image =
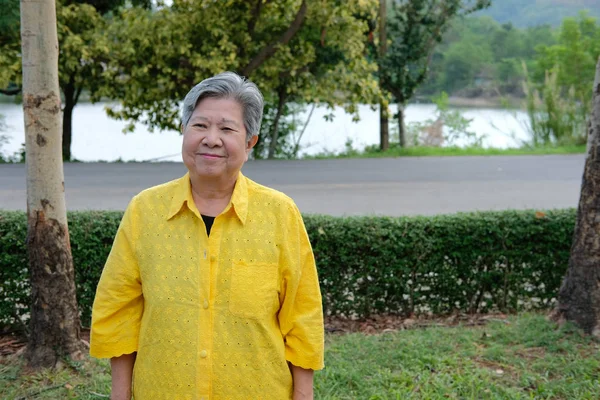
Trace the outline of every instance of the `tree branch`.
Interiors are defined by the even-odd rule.
[[[250,62],[247,66],[242,69],[241,74],[246,77],[253,73],[256,69],[276,53],[278,46],[287,44],[299,30],[303,23],[307,13],[307,4],[306,0],[302,0],[302,3],[294,19],[288,28],[276,42],[270,44],[262,49]]]
[[[247,32],[249,36],[251,41],[253,40],[252,36],[255,30],[256,24],[260,16],[262,9],[263,4],[263,0],[256,0],[256,3],[252,11],[247,27]],[[246,45],[241,45],[238,50],[238,58],[244,59],[246,55]]]
[[[487,8],[491,6],[491,0],[476,0],[474,4],[470,7],[463,8],[463,12],[459,15],[467,15],[477,11],[483,9]]]
[[[254,30],[262,9],[263,1],[261,0],[257,0],[254,8],[252,12],[251,18],[248,24],[247,31],[251,37],[254,32]]]

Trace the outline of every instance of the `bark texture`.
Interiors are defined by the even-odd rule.
[[[21,23],[23,78],[23,102],[26,139],[28,232],[27,239],[32,296],[30,334],[26,357],[31,367],[53,367],[63,356],[79,359],[83,356],[84,347],[80,339],[80,323],[75,293],[73,261],[71,256],[67,223],[64,190],[64,178],[62,160],[62,131],[58,76],[58,42],[56,30],[55,2],[51,0],[41,1],[21,0]]]
[[[381,69],[381,60],[383,60],[387,52],[387,47],[386,24],[387,19],[386,0],[379,0],[379,47],[380,67]],[[389,122],[387,102],[381,101],[379,106],[380,116],[380,150],[385,151],[389,149]]]
[[[268,154],[268,159],[274,159],[277,146],[277,142],[279,138],[279,124],[287,98],[286,88],[283,84],[277,89],[278,97],[278,102],[276,115],[273,123],[270,135],[270,142]]]
[[[568,270],[561,286],[558,299],[558,305],[553,314],[555,320],[573,322],[589,334],[600,337],[600,58],[596,68],[593,98],[593,111],[588,126],[588,148],[583,177],[573,242],[570,255]]]
[[[67,161],[71,160],[72,127],[72,116],[75,105],[75,86],[70,81],[63,89],[65,101],[63,112],[63,129],[62,148],[63,160]]]
[[[385,151],[389,149],[389,125],[388,110],[386,102],[380,102],[379,108],[380,118],[380,150]]]
[[[405,107],[404,103],[397,103],[398,110],[396,115],[397,117],[399,133],[399,146],[403,148],[406,147],[406,140],[405,111]]]

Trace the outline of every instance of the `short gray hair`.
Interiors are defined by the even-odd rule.
[[[204,80],[192,88],[186,96],[183,103],[182,116],[182,127],[186,127],[197,104],[203,99],[208,97],[223,98],[230,98],[235,100],[242,106],[244,122],[247,134],[247,140],[259,134],[262,120],[264,102],[262,94],[255,84],[233,72],[224,72]]]

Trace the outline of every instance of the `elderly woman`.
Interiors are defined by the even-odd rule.
[[[321,298],[313,254],[301,216],[294,202],[284,194],[258,184],[242,175],[241,169],[258,138],[263,110],[263,98],[256,85],[229,71],[204,80],[190,91],[184,101],[182,117],[183,146],[181,155],[189,173],[179,179],[145,190],[133,198],[124,215],[98,286],[92,314],[91,356],[110,359],[112,370],[112,399],[130,399],[132,390],[135,400],[186,399],[309,399],[313,397],[313,371],[323,368],[323,323]]]

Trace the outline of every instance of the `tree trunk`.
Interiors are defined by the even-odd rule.
[[[63,111],[62,147],[62,156],[64,161],[71,161],[72,126],[72,116],[75,105],[75,85],[69,82],[63,89],[65,99],[65,103]]]
[[[295,142],[293,149],[293,153],[292,154],[293,158],[297,158],[299,150],[300,150],[300,143],[303,136],[312,117],[314,111],[316,107],[316,103],[312,103],[311,109],[307,118],[304,124],[303,128]]]
[[[273,159],[275,156],[275,152],[277,148],[277,144],[279,133],[279,122],[282,115],[283,111],[286,101],[287,95],[286,91],[285,86],[281,86],[278,90],[278,103],[276,115],[271,128],[270,140],[268,156],[268,159]]]
[[[389,122],[387,102],[382,101],[379,106],[380,118],[380,151],[384,151],[388,150],[389,146]]]
[[[573,242],[570,255],[568,269],[559,292],[557,308],[553,311],[553,318],[559,322],[570,321],[582,328],[586,333],[596,336],[600,336],[600,188],[600,58],[597,65],[593,93],[593,110],[591,118],[588,124],[588,148],[582,182],[581,191]]]
[[[80,337],[80,323],[75,293],[73,264],[70,249],[64,192],[64,178],[62,161],[60,99],[58,79],[58,42],[57,38],[55,4],[53,0],[41,1],[21,0],[21,21],[23,84],[23,102],[26,139],[28,232],[27,236],[32,302],[31,309],[30,334],[26,357],[31,367],[53,367],[61,357],[69,356],[75,359],[82,358],[84,349]]]
[[[398,102],[397,104],[398,110],[396,115],[398,123],[399,139],[399,144],[401,148],[407,147],[406,146],[406,140],[405,117],[405,107],[403,103]]]
[[[379,11],[379,68],[381,68],[382,61],[387,52],[386,21],[387,21],[386,0],[380,0],[379,3],[380,8]],[[380,101],[380,150],[385,151],[389,149],[389,127],[388,106],[387,101]],[[379,87],[383,90],[383,86],[381,83],[381,74]]]
[[[15,87],[17,88],[5,89],[0,89],[0,94],[11,96],[19,94],[21,91],[22,90],[21,87]]]

